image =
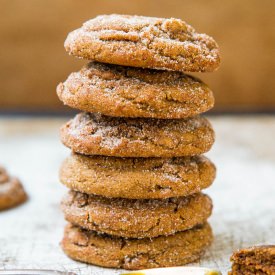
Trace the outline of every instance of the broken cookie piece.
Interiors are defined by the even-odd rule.
[[[228,273],[231,275],[247,275],[258,274],[265,275],[263,274],[271,275],[275,275],[275,245],[264,245],[262,246],[254,246],[249,248],[245,248],[237,251],[232,255],[230,260],[233,262],[232,267],[232,271]]]

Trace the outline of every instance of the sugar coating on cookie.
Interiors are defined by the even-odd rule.
[[[22,185],[18,179],[16,178],[10,177],[6,171],[3,167],[0,167],[0,211],[14,207],[26,201],[27,200],[27,196]]]
[[[197,33],[194,28],[179,19],[172,18],[168,19],[151,17],[112,14],[110,15],[101,15],[84,23],[82,27],[70,33],[65,42],[65,48],[68,53],[77,57],[96,61],[106,63],[137,67],[182,71],[197,72],[210,72],[215,70],[219,65],[220,61],[218,45],[213,38],[205,34]]]
[[[199,259],[203,254],[205,250],[211,243],[213,238],[211,228],[207,223],[203,225],[196,227],[190,230],[179,232],[169,236],[162,236],[154,238],[134,239],[129,239],[120,237],[116,237],[105,234],[99,234],[94,231],[89,231],[70,224],[66,227],[64,237],[62,243],[62,247],[65,253],[70,257],[75,260],[105,267],[121,268],[126,269],[140,269],[161,267],[178,266],[193,262]]]
[[[80,113],[61,128],[61,139],[64,145],[70,148],[75,152],[88,155],[101,155],[123,157],[170,157],[189,156],[201,154],[208,151],[214,142],[214,132],[209,122],[204,118],[199,116],[186,119],[169,120],[155,119],[131,118],[120,118],[108,117],[100,114],[86,113]]]
[[[66,220],[85,229],[117,236],[132,238],[139,238],[163,236],[173,234],[177,232],[187,230],[204,223],[211,214],[212,210],[212,203],[210,198],[206,195],[199,193],[186,197],[182,197],[159,200],[134,200],[118,198],[108,198],[100,196],[90,195],[74,191],[70,191],[62,202],[62,207]]]
[[[62,164],[60,170],[60,181],[69,188],[78,191],[89,194],[101,195],[107,197],[114,197],[133,199],[160,199],[173,197],[186,196],[199,192],[211,185],[215,178],[216,169],[213,163],[207,158],[203,156],[168,158],[123,158],[103,156],[89,156],[73,153]]]
[[[123,117],[142,117],[168,119],[173,119],[190,117],[205,112],[213,107],[214,103],[214,97],[212,92],[207,85],[198,79],[179,72],[164,71],[120,66],[107,64],[93,63],[89,63],[78,72],[72,73],[64,83],[60,83],[57,88],[57,93],[61,101],[68,106],[84,111],[101,113],[105,115]]]
[[[231,257],[230,261],[234,263],[232,265],[232,271],[228,274],[235,275],[241,275],[248,274],[246,275],[255,274],[265,274],[270,275],[275,274],[275,245],[260,245],[241,249],[235,252]]]

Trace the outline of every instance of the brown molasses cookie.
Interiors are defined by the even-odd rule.
[[[171,70],[180,71],[202,72],[206,71],[210,72],[215,70],[219,66],[220,60],[218,47],[214,39],[207,35],[197,33],[192,27],[181,20],[173,18],[167,19],[150,17],[112,14],[99,16],[84,23],[82,27],[70,33],[65,42],[65,48],[68,53],[77,57],[101,62],[128,66]]]
[[[156,237],[162,235],[170,235],[180,231],[188,230],[199,224],[203,224],[211,214],[212,210],[212,200],[206,195],[199,193],[186,197],[182,197],[159,200],[133,200],[116,198],[109,198],[81,193],[80,192],[70,191],[68,195],[62,200],[62,207],[66,220],[78,226],[91,230],[112,235],[131,238],[135,238]]]
[[[192,229],[167,236],[162,236],[154,238],[136,239],[127,239],[120,237],[116,237],[104,234],[99,234],[94,231],[88,231],[70,224],[66,227],[62,245],[64,252],[71,258],[79,261],[101,266],[108,267],[130,269],[140,269],[183,265],[198,260],[212,241],[212,232],[210,227],[207,223]]]
[[[14,207],[26,201],[27,197],[22,185],[17,178],[10,177],[7,173],[5,169],[2,167],[0,167],[0,211]]]
[[[101,155],[123,157],[170,157],[189,156],[201,154],[209,150],[214,142],[214,132],[209,122],[204,118],[199,116],[186,119],[168,120],[153,119],[133,118],[120,118],[108,117],[100,114],[84,113],[80,113],[61,128],[61,139],[64,144],[75,152],[88,155]]]
[[[72,73],[64,83],[60,83],[57,88],[57,93],[61,101],[68,106],[84,111],[118,117],[145,117],[165,119],[174,119],[190,117],[204,112],[212,108],[214,104],[214,97],[212,92],[206,85],[196,78],[177,72],[171,72],[118,66],[114,65],[95,63],[90,63],[83,68],[78,72]]]
[[[256,246],[242,249],[236,252],[232,255],[231,260],[233,262],[232,271],[228,274],[235,275],[255,275],[253,274],[262,275],[275,275],[275,245],[264,245],[262,246]]]
[[[115,198],[115,197],[133,199],[158,199],[190,195],[208,187],[214,180],[216,172],[215,166],[210,160],[203,156],[168,158],[124,158],[100,156],[86,156],[74,153],[63,162],[60,171],[60,178],[61,182],[71,189],[85,193],[98,195]]]

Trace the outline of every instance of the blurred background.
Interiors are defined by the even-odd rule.
[[[80,1],[72,0],[0,0],[0,8],[1,12],[0,25],[0,61],[0,113],[7,113],[64,113],[69,112],[69,108],[64,107],[58,100],[54,90],[59,81],[64,81],[70,72],[78,70],[85,62],[66,55],[63,44],[68,32],[80,27],[83,22],[97,15],[115,13],[144,15],[148,16],[181,18],[190,24],[199,32],[203,32],[213,36],[220,46],[222,58],[222,65],[216,73],[198,75],[214,90],[216,97],[216,105],[213,112],[223,113],[246,112],[270,112],[275,111],[275,61],[274,57],[275,45],[275,1],[237,0],[212,0],[208,1],[202,0],[133,0],[129,1],[115,0],[84,0]]]

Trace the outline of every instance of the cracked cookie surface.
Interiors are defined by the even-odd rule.
[[[27,196],[20,181],[16,178],[10,177],[4,168],[0,166],[0,211],[14,207],[20,204],[21,204],[27,200]]]
[[[263,245],[261,246],[257,246],[241,249],[237,251],[232,255],[230,260],[233,262],[232,267],[232,271],[228,274],[235,275],[255,275],[253,274],[262,275],[275,275],[275,245]]]
[[[94,231],[90,231],[74,226],[70,224],[66,227],[64,237],[61,245],[65,253],[70,257],[75,260],[105,267],[121,268],[126,269],[140,269],[161,267],[176,266],[182,265],[196,261],[202,256],[205,250],[211,243],[213,238],[211,228],[207,223],[203,225],[196,227],[190,230],[179,232],[169,236],[162,236],[154,238],[134,239],[127,239],[120,237],[114,237],[104,234],[98,234]]]
[[[68,53],[77,57],[101,62],[128,66],[179,71],[200,72],[210,72],[215,70],[219,65],[220,61],[218,45],[213,38],[205,34],[197,33],[194,28],[179,19],[172,18],[168,19],[151,17],[111,14],[113,15],[101,15],[84,23],[82,27],[70,33],[65,42],[65,48]]]
[[[214,142],[214,132],[209,122],[204,118],[199,116],[186,119],[169,120],[134,118],[120,118],[108,117],[100,114],[86,113],[81,113],[61,127],[61,139],[64,145],[70,148],[75,152],[87,155],[99,155],[123,157],[168,157],[191,156],[201,154],[208,151]]]
[[[199,193],[186,197],[182,197],[159,200],[133,200],[117,198],[108,198],[99,196],[89,195],[79,192],[71,191],[63,198],[62,205],[62,209],[65,215],[65,219],[71,223],[86,229],[102,233],[106,233],[115,236],[131,238],[148,238],[160,236],[171,235],[177,232],[190,229],[197,225],[204,223],[211,214],[212,210],[212,200],[206,195]]]
[[[57,88],[57,93],[61,101],[68,106],[84,111],[118,117],[146,117],[166,119],[171,119],[184,118],[196,115],[205,112],[213,107],[214,103],[214,97],[212,91],[203,82],[198,79],[179,72],[172,72],[117,66],[108,64],[91,63],[84,67],[78,72],[72,73],[64,83],[60,83]]]
[[[168,158],[123,158],[103,156],[88,156],[72,153],[63,163],[60,169],[60,181],[71,189],[85,193],[99,195],[107,197],[114,197],[133,199],[156,199],[185,196],[198,192],[210,186],[214,180],[216,172],[214,164],[207,158],[203,156]]]

